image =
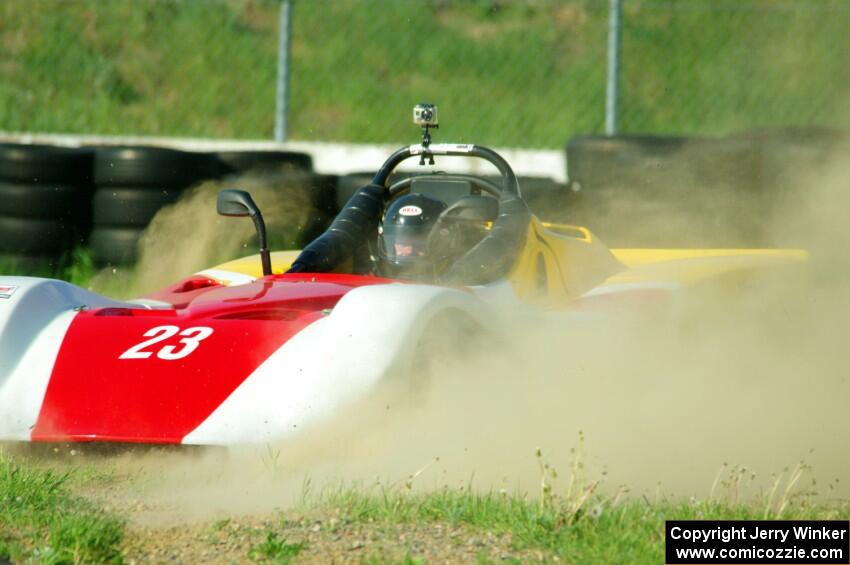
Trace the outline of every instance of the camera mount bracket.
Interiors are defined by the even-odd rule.
[[[431,143],[430,128],[438,128],[438,125],[431,126],[429,125],[423,125],[422,130],[422,142],[423,152],[420,157],[419,166],[425,166],[425,157],[428,156],[429,160],[429,165],[434,165],[435,163],[433,154],[428,149]]]
[[[422,140],[421,144],[423,151],[420,156],[419,166],[425,166],[425,157],[427,156],[429,160],[429,165],[435,165],[433,154],[428,149],[431,143],[430,128],[439,129],[436,115],[437,109],[435,105],[428,103],[419,103],[414,108],[414,123],[422,126]]]

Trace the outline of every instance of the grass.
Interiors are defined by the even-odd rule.
[[[541,466],[540,491],[534,494],[476,490],[469,485],[421,493],[414,489],[415,473],[408,481],[392,486],[352,485],[313,492],[307,483],[300,507],[284,513],[276,523],[264,520],[244,556],[258,563],[292,563],[305,554],[323,551],[320,539],[371,539],[374,544],[364,551],[362,563],[423,563],[421,542],[432,538],[419,537],[419,547],[399,540],[399,533],[407,531],[407,540],[437,523],[461,536],[450,542],[463,545],[470,539],[497,540],[500,548],[507,544],[508,554],[499,549],[500,560],[519,563],[535,556],[572,563],[661,563],[664,556],[664,520],[744,520],[783,519],[812,520],[847,519],[848,502],[827,502],[805,484],[809,469],[803,463],[774,477],[771,488],[755,496],[744,495],[754,476],[742,467],[722,467],[708,497],[702,501],[630,495],[625,488],[603,493],[595,487],[600,483],[583,478],[582,454],[578,449],[564,487],[556,486],[557,473],[538,455]],[[57,465],[45,464],[0,453],[0,558],[45,563],[120,563],[125,524],[121,519],[98,510],[92,503],[71,494],[74,488],[112,482],[108,468],[81,465],[68,472],[56,472]],[[294,515],[322,517],[327,538],[317,537],[308,543],[302,538],[314,519],[299,522],[288,519]],[[230,528],[231,520],[227,518],[210,523],[209,531],[243,537],[252,530]],[[488,563],[495,557],[486,541],[479,545],[478,562]]]
[[[49,259],[31,259],[23,260],[10,256],[0,256],[0,276],[23,276],[60,279],[85,288],[89,286],[98,271],[93,262],[89,248],[78,246],[64,255]],[[120,292],[122,285],[116,285],[114,289]]]
[[[86,247],[78,246],[72,250],[60,256],[53,258],[24,258],[8,255],[0,255],[0,275],[16,275],[49,278],[56,278],[69,281],[80,286],[86,286],[97,272],[92,259],[91,253]]]
[[[699,501],[654,501],[632,497],[589,497],[577,509],[574,499],[556,497],[544,504],[521,495],[512,495],[502,492],[478,492],[468,489],[449,489],[427,494],[413,494],[400,490],[381,490],[374,492],[357,488],[324,493],[321,504],[344,522],[357,523],[366,522],[389,525],[415,522],[438,523],[468,526],[477,531],[511,535],[513,549],[519,551],[530,549],[541,550],[568,563],[663,563],[665,520],[722,520],[795,519],[805,520],[846,518],[848,509],[846,503],[840,506],[812,502],[790,503],[787,499],[781,513],[767,513],[765,500],[745,501],[711,498]]]
[[[119,300],[137,298],[138,292],[136,283],[137,273],[135,266],[108,268],[98,268],[94,264],[90,250],[85,247],[79,246],[65,255],[52,259],[22,261],[13,258],[0,256],[0,276],[23,276],[63,280],[101,295]]]
[[[63,474],[50,470],[42,470],[24,461],[17,461],[0,451],[0,558],[16,561],[33,561],[48,564],[81,563],[120,563],[124,525],[121,519],[104,513],[84,499],[70,494],[68,487],[69,474]]]
[[[497,0],[423,0],[409,3],[386,0],[313,0],[294,4],[289,129],[291,139],[400,143],[417,136],[408,119],[412,104],[426,99],[441,105],[440,138],[502,146],[561,147],[569,136],[603,130],[608,0],[509,2]],[[279,2],[275,0],[146,1],[54,0],[8,0],[0,4],[0,130],[110,134],[194,136],[226,138],[272,138],[274,122]],[[720,134],[741,129],[785,125],[850,126],[850,76],[838,52],[850,20],[850,9],[839,0],[731,0],[680,2],[656,0],[624,3],[621,91],[621,131]]]
[[[681,501],[651,501],[641,498],[630,497],[617,500],[598,496],[590,497],[577,513],[566,498],[546,505],[522,495],[499,492],[478,492],[468,489],[448,489],[426,494],[414,494],[397,489],[366,489],[358,487],[324,493],[320,498],[307,503],[308,508],[320,508],[346,525],[369,523],[377,528],[412,523],[436,523],[467,527],[473,532],[510,535],[512,551],[543,551],[550,560],[555,556],[567,563],[663,563],[665,520],[753,520],[765,518],[764,501],[749,502],[720,499]],[[770,515],[774,519],[845,519],[848,507],[811,503],[787,506],[780,515]]]
[[[458,488],[444,488],[435,492],[417,493],[413,490],[414,475],[402,486],[343,487],[312,494],[309,483],[305,486],[304,503],[305,508],[321,508],[344,524],[366,523],[387,526],[410,523],[437,523],[468,527],[475,531],[510,536],[513,551],[540,550],[567,563],[662,563],[664,554],[664,527],[667,520],[844,520],[850,510],[849,501],[821,502],[835,499],[832,494],[835,484],[827,485],[827,498],[818,498],[814,480],[805,484],[811,469],[803,463],[772,476],[770,488],[756,496],[746,494],[755,486],[756,476],[743,467],[723,465],[707,499],[666,499],[656,492],[656,500],[631,495],[625,486],[603,495],[597,488],[604,479],[588,481],[584,472],[583,438],[580,434],[565,488],[556,488],[557,471],[546,463],[539,449],[536,454],[540,467],[540,489],[535,499],[521,493],[477,491],[469,485]]]
[[[272,532],[267,532],[266,536],[263,542],[254,547],[249,553],[249,558],[256,561],[271,561],[282,564],[290,563],[301,552],[305,545],[304,543],[292,543]]]

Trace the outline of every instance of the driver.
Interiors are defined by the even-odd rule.
[[[387,194],[386,186],[371,184],[362,188],[353,196],[324,233],[305,247],[286,273],[314,273],[331,272],[352,260],[352,273],[373,272],[383,277],[415,280],[428,283],[478,285],[493,282],[508,273],[523,245],[530,220],[530,212],[518,194],[503,193],[498,200],[470,195],[448,207],[443,201],[417,193],[412,193],[393,200],[382,215]]]
[[[434,282],[462,255],[478,242],[485,234],[485,226],[474,226],[448,218],[444,213],[448,208],[446,203],[435,198],[412,192],[393,201],[387,209],[378,230],[376,260],[377,274],[385,277]]]

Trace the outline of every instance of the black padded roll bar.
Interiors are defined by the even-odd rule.
[[[524,243],[531,215],[521,196],[517,179],[509,164],[496,151],[475,145],[433,144],[426,147],[419,145],[404,147],[393,153],[378,170],[371,184],[360,189],[346,204],[326,231],[303,249],[287,272],[330,272],[351,257],[377,234],[377,227],[382,216],[384,204],[389,195],[386,182],[397,166],[408,158],[419,155],[475,156],[491,163],[502,173],[503,191],[499,199],[500,211],[489,234],[455,263],[440,281],[452,284],[484,284],[497,280],[508,273]]]
[[[502,175],[504,190],[517,196],[521,196],[520,190],[516,176],[509,164],[497,153],[489,148],[473,145],[443,144],[432,144],[426,148],[418,145],[404,147],[396,151],[389,157],[378,171],[373,179],[372,183],[382,186],[386,186],[386,181],[398,165],[412,156],[421,155],[429,156],[434,155],[465,156],[477,157],[486,160],[495,166]]]
[[[329,272],[349,258],[353,257],[356,251],[372,237],[377,236],[377,228],[380,221],[387,191],[386,187],[372,184],[359,189],[349,200],[333,221],[327,230],[303,249],[291,266],[287,273],[312,272]]]

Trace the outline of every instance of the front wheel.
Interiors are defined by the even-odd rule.
[[[415,393],[420,393],[441,376],[454,371],[462,371],[463,365],[484,351],[490,342],[487,330],[467,314],[456,310],[448,310],[437,315],[430,321],[419,337],[411,359],[410,374],[410,390]]]

